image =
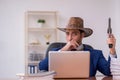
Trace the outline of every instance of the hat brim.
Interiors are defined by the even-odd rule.
[[[85,34],[84,37],[89,37],[91,34],[92,36],[93,30],[89,28],[76,28],[85,32],[83,33]],[[66,29],[75,29],[73,28],[57,28],[60,30],[64,32],[66,32]]]

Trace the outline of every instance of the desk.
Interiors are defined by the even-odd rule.
[[[105,77],[101,76],[96,76],[98,77],[91,77],[87,79],[54,79],[57,80],[113,80],[111,76],[107,77],[103,76]]]
[[[113,77],[111,76],[107,77],[105,76],[101,76],[91,77],[88,79],[53,79],[53,75],[52,75],[45,77],[34,76],[22,75],[17,75],[19,76],[19,80],[120,80],[120,78],[118,79],[113,79]]]

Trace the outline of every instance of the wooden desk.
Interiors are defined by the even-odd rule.
[[[46,77],[34,76],[29,76],[23,75],[19,75],[19,80],[120,80],[120,78],[118,79],[113,79],[113,77],[109,76],[110,77],[102,76],[91,77],[88,79],[53,79],[53,75],[52,77],[51,75]]]
[[[101,76],[96,76],[98,77],[91,77],[87,79],[54,79],[57,80],[113,80],[111,76],[107,77],[103,76],[105,77]]]

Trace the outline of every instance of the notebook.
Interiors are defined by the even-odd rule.
[[[53,77],[56,78],[89,78],[89,74],[90,62],[90,52],[88,51],[50,51],[49,54],[49,71],[53,71],[53,69],[56,73],[57,74]]]

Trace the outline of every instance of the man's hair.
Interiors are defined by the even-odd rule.
[[[79,30],[81,35],[81,33],[85,33],[84,32],[83,30]]]

